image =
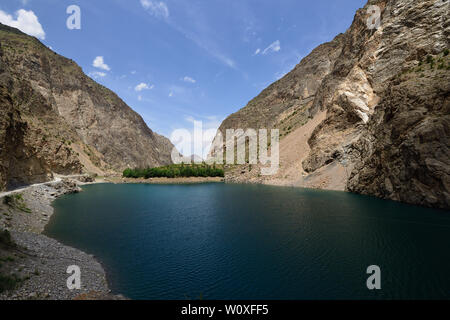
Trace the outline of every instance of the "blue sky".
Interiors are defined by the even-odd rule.
[[[116,92],[127,104],[143,116],[150,128],[168,137],[176,128],[191,128],[194,119],[203,121],[204,128],[216,128],[226,116],[240,109],[263,89],[289,71],[316,46],[332,39],[350,26],[356,10],[365,4],[367,0],[317,0],[313,1],[291,0],[268,1],[264,0],[98,0],[71,1],[59,0],[3,0],[0,4],[0,20],[23,28],[39,37],[42,42],[58,53],[72,59],[80,65],[85,73],[91,75],[95,80]],[[69,30],[66,26],[67,15],[66,8],[73,3],[81,8],[81,30]]]

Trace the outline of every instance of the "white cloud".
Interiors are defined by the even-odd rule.
[[[147,10],[153,15],[156,17],[161,17],[165,19],[169,18],[169,11],[168,7],[165,2],[160,2],[149,0],[140,0],[140,2],[143,8]]]
[[[28,11],[21,9],[15,13],[16,19],[11,15],[1,10],[0,11],[0,22],[4,24],[9,26],[14,27],[29,35],[34,36],[40,39],[45,40],[45,33],[42,27],[33,11]]]
[[[171,97],[173,97],[173,92],[171,91],[168,96]]]
[[[110,67],[106,64],[105,65],[103,56],[97,56],[94,60],[92,65],[97,68],[104,69],[102,70],[110,71]]]
[[[154,85],[150,85],[150,86],[146,83],[142,83],[138,84],[135,88],[135,91],[139,92],[143,90],[150,90],[154,88]]]
[[[95,71],[95,72],[88,73],[90,74],[88,75],[96,79],[101,78],[106,76],[106,73],[102,72]]]
[[[134,74],[138,73],[134,70],[130,72],[130,73],[134,75]]]
[[[276,40],[265,49],[264,50],[262,53],[264,55],[270,52],[277,52],[281,50],[280,41],[278,40]]]
[[[158,18],[162,18],[172,28],[183,35],[187,39],[191,41],[204,50],[209,54],[222,63],[233,69],[237,69],[235,61],[222,52],[216,43],[215,37],[211,37],[211,29],[210,25],[205,23],[206,19],[204,19],[201,10],[195,10],[196,5],[191,1],[180,2],[178,5],[182,7],[180,10],[184,11],[188,16],[183,26],[172,19],[169,19],[169,9],[165,2],[160,2],[148,0],[140,0],[142,7],[152,15]]]
[[[183,130],[184,132],[189,133],[182,142],[174,138],[174,131],[171,136],[171,141],[177,148],[183,156],[189,157],[193,154],[202,158],[207,159],[211,146],[213,140],[222,121],[221,117],[215,116],[203,116],[202,119],[197,119],[191,116],[185,116],[184,120],[188,123],[187,127],[179,130]],[[196,134],[196,132],[201,132],[201,134]]]
[[[182,80],[182,81],[190,83],[196,83],[196,80],[188,76],[186,76],[180,80]]]
[[[138,101],[142,101],[142,96],[140,94],[138,97]]]
[[[256,50],[254,54],[254,55],[258,55],[261,51],[261,49],[259,48],[257,49]]]

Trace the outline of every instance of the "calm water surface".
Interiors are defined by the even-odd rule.
[[[46,229],[46,234],[74,247],[95,255],[105,268],[111,289],[134,299],[265,299],[363,299],[450,298],[450,212],[428,209],[341,192],[318,191],[296,188],[230,184],[206,184],[192,185],[98,184],[83,187],[84,192],[61,197],[54,202],[55,212]],[[366,270],[369,265],[379,265],[382,273],[382,290],[369,291],[366,286]]]

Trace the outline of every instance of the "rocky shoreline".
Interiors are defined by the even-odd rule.
[[[0,240],[0,277],[5,276],[17,282],[14,289],[0,292],[0,300],[66,300],[75,299],[94,300],[126,299],[120,295],[112,295],[107,283],[105,271],[95,257],[79,250],[62,244],[42,234],[54,211],[51,203],[59,197],[65,194],[81,192],[80,186],[93,183],[139,183],[162,184],[185,184],[223,182],[223,178],[180,178],[128,179],[117,176],[111,176],[95,179],[85,175],[75,175],[73,176],[62,176],[51,182],[42,183],[9,192],[0,193],[0,231],[7,229],[16,248],[4,248]],[[66,272],[69,265],[76,265],[80,267],[81,273],[81,290],[69,290],[66,284],[67,278],[71,275]]]
[[[14,289],[0,293],[0,300],[48,299],[53,300],[82,299],[121,299],[125,297],[112,295],[107,283],[105,272],[100,263],[93,256],[71,247],[64,245],[53,239],[41,234],[53,213],[52,201],[62,195],[81,191],[80,185],[94,182],[91,178],[84,176],[64,178],[55,181],[28,187],[17,192],[9,193],[0,198],[0,230],[8,230],[14,247],[0,243],[0,276],[13,283]],[[69,290],[66,284],[67,278],[71,275],[66,272],[69,265],[76,265],[80,267],[81,273],[81,289]]]

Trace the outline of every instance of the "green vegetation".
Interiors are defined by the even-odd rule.
[[[447,69],[448,70],[450,66],[447,66],[446,63],[447,57],[449,53],[449,49],[446,49],[442,51],[441,56],[438,56],[434,57],[430,54],[425,57],[425,61],[420,60],[417,68],[413,68],[412,72],[413,71],[420,73],[424,71],[423,67],[423,63],[426,63],[430,65],[430,70],[435,70],[436,67],[438,71],[439,70],[443,70]],[[420,75],[421,78],[425,75]]]
[[[14,197],[11,195],[6,195],[3,199],[3,204],[8,205],[12,205],[13,201],[14,201]]]
[[[16,246],[12,239],[9,231],[7,230],[2,230],[4,231],[0,231],[0,248],[3,247],[14,247]]]
[[[16,288],[23,280],[21,278],[14,274],[12,275],[4,275],[0,274],[0,293],[4,292],[2,291],[12,290]]]
[[[0,293],[7,290],[12,290],[16,288],[22,281],[18,276],[14,274],[10,275],[5,275],[0,272]],[[9,250],[12,248],[16,247],[16,245],[12,239],[10,234],[8,230],[2,230],[0,233],[0,249]],[[9,255],[7,256],[0,257],[0,269],[3,265],[3,263],[7,263],[15,261],[14,257]]]
[[[169,178],[184,177],[224,177],[224,171],[222,166],[212,165],[203,164],[193,164],[185,165],[187,164],[172,165],[154,168],[140,169],[125,169],[123,172],[123,177],[130,178],[144,178],[146,179],[156,177],[165,177]]]
[[[3,199],[3,203],[11,207],[27,213],[31,213],[33,211],[27,207],[22,195],[23,194],[17,193],[19,194],[14,194],[5,196]]]

